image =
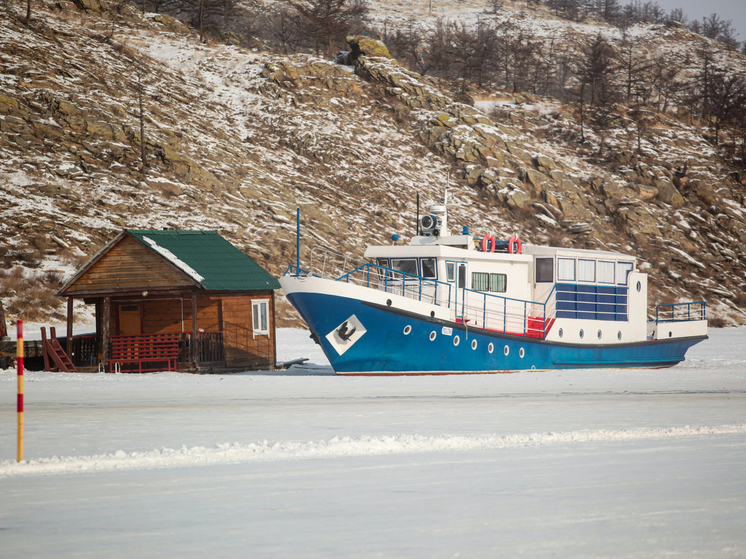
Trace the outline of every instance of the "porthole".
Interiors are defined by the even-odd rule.
[[[404,335],[408,335],[411,331],[412,329],[410,325],[406,325],[403,331]]]
[[[584,336],[584,331],[582,328],[579,332],[579,336],[582,340]]]
[[[435,331],[432,331],[429,337],[430,341],[434,341],[435,340],[437,335]]]
[[[639,280],[636,285],[636,289],[638,293],[639,292],[641,291],[641,283]]]
[[[392,303],[391,299],[387,299],[386,304],[387,306],[391,306],[392,304]]]
[[[620,340],[622,339],[622,332],[620,331],[618,331],[618,336],[617,334],[618,340]]]
[[[505,356],[509,355],[509,351],[510,351],[508,346],[506,345],[504,348],[504,354]]]
[[[561,327],[558,332],[559,338],[562,338],[563,336],[563,330]]]
[[[672,333],[673,332],[669,331],[669,336],[668,334],[669,338],[672,337]]]
[[[473,340],[471,344],[471,346],[472,350],[476,350],[477,346],[477,340]]]
[[[602,331],[600,330],[598,330],[597,335],[598,339],[600,340],[602,337]]]
[[[488,353],[492,354],[494,350],[494,345],[493,343],[489,343],[488,348]]]
[[[457,334],[455,337],[454,335],[453,342],[454,346],[458,346],[460,342],[460,338]]]
[[[521,347],[519,351],[519,357],[522,358],[525,356],[525,352],[524,348]]]

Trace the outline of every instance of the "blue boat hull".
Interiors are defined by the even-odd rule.
[[[537,369],[650,367],[669,367],[684,360],[686,351],[708,336],[646,341],[622,344],[567,344],[467,327],[461,324],[427,317],[381,305],[344,297],[306,292],[288,293],[288,298],[304,319],[321,345],[333,368],[339,374],[435,374],[504,372]],[[366,332],[341,354],[326,337],[353,315],[363,324]]]

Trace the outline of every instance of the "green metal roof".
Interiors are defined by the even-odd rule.
[[[155,251],[209,291],[240,291],[280,289],[279,281],[215,231],[145,230],[137,230],[125,229],[128,233],[149,248]]]

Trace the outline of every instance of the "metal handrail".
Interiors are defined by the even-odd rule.
[[[327,277],[327,264],[331,269],[328,276],[338,275],[340,272],[345,273],[347,269],[348,263],[355,266],[360,266],[365,264],[365,262],[354,259],[346,255],[336,253],[324,247],[316,246],[312,248],[310,255],[309,273],[321,277]],[[318,266],[322,267],[320,271],[315,268]],[[340,266],[339,262],[340,258],[342,262]]]
[[[448,309],[451,305],[451,284],[375,264],[366,263],[339,277],[335,281],[350,282],[370,288],[403,296],[420,301],[428,300],[439,307],[443,302]],[[442,302],[439,296],[439,285],[441,294],[445,291],[448,295]],[[422,288],[432,287],[431,294]],[[361,278],[355,278],[359,274]]]
[[[467,322],[474,320],[474,325],[485,329],[545,339],[547,330],[547,316],[546,309],[549,298],[544,303],[536,301],[522,300],[464,288],[462,292],[461,303],[461,320]],[[467,304],[467,293],[470,300],[482,298],[481,305]],[[488,302],[497,303],[488,306]],[[536,326],[539,320],[541,325]]]
[[[679,322],[701,320],[706,320],[706,301],[699,301],[697,302],[674,303],[668,304],[660,304],[656,306],[656,323],[662,323]],[[683,315],[676,316],[676,307],[687,307]],[[670,306],[670,318],[667,310]],[[694,315],[692,315],[692,308],[694,305]]]

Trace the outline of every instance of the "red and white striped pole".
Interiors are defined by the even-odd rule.
[[[18,383],[17,406],[17,462],[23,461],[23,447],[24,405],[24,388],[23,384],[24,364],[23,324],[23,320],[17,320],[17,373]]]

